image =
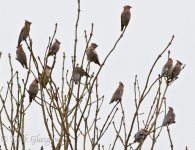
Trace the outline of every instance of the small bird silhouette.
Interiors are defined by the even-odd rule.
[[[169,124],[175,123],[175,113],[173,112],[173,108],[171,107],[170,106],[167,114],[166,114],[163,121],[162,126],[171,125]]]
[[[22,47],[22,44],[20,44],[17,46],[16,55],[17,57],[16,58],[21,64],[21,65],[27,69],[28,69],[27,62],[27,58],[25,53]]]
[[[170,76],[173,69],[173,60],[170,58],[168,58],[168,59],[162,70],[161,77],[166,77]]]
[[[121,101],[122,99],[123,92],[124,90],[124,86],[122,82],[119,82],[119,86],[118,87],[115,91],[111,99],[110,104],[114,102],[115,101]]]
[[[32,23],[26,20],[25,19],[25,24],[20,33],[18,41],[18,46],[22,41],[27,40],[25,39],[29,36],[30,30],[30,26]]]
[[[51,72],[51,67],[47,65],[46,65],[44,70],[42,74],[40,79],[39,80],[39,81],[43,88],[46,88],[47,84],[48,84]]]
[[[77,84],[78,84],[79,81],[81,77],[86,76],[86,77],[90,77],[86,71],[80,67],[79,67],[78,63],[77,66],[76,66],[74,71],[73,74],[73,79],[76,85]]]
[[[128,24],[131,17],[131,13],[130,10],[132,7],[128,5],[127,5],[123,7],[124,9],[122,13],[121,14],[121,31],[123,31],[124,27],[126,27]]]
[[[171,73],[170,78],[171,81],[175,79],[176,78],[178,78],[176,77],[180,74],[181,68],[182,64],[183,65],[178,59],[177,62],[174,67]]]
[[[31,104],[32,100],[34,100],[38,92],[39,88],[38,84],[39,82],[37,78],[36,77],[30,85],[29,88],[29,101]]]
[[[139,142],[137,143],[142,143],[145,139],[147,135],[148,131],[146,129],[142,129],[138,131],[134,136],[134,143]]]
[[[89,62],[94,62],[94,63],[99,65],[100,67],[100,64],[97,52],[94,50],[99,46],[95,43],[91,43],[91,44],[87,49],[86,51],[87,59]]]
[[[56,38],[55,41],[50,48],[48,53],[48,57],[51,56],[56,55],[60,48],[60,44],[61,44]]]

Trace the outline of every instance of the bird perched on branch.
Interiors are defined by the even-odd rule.
[[[22,46],[22,44],[20,44],[17,46],[16,55],[17,57],[16,58],[21,64],[21,65],[27,69],[28,69],[27,64],[27,58]]]
[[[25,24],[20,33],[18,41],[18,46],[22,41],[27,40],[25,39],[29,36],[30,30],[30,26],[32,23],[26,20],[25,19]]]
[[[175,113],[173,112],[173,108],[171,107],[170,106],[167,114],[166,114],[163,121],[162,126],[171,125],[169,124],[175,123]]]
[[[78,84],[79,81],[81,77],[86,76],[86,77],[90,77],[86,71],[80,67],[79,67],[77,63],[77,67],[76,65],[74,72],[73,73],[73,79],[76,85],[77,84]]]
[[[183,65],[178,59],[177,62],[174,67],[171,73],[170,78],[171,81],[175,79],[176,79],[179,74],[181,70],[181,66]]]
[[[111,99],[110,104],[114,102],[115,101],[121,101],[122,99],[123,92],[124,90],[124,86],[122,82],[119,82],[119,86],[118,87],[115,91]]]
[[[50,48],[48,53],[48,57],[51,56],[56,55],[60,48],[60,44],[61,44],[56,38],[55,41]]]
[[[162,70],[161,77],[166,77],[170,76],[173,69],[173,60],[170,58],[168,58],[168,59]]]
[[[134,136],[134,143],[139,142],[137,143],[142,143],[145,139],[147,135],[148,131],[146,129],[142,129],[138,131]]]
[[[42,88],[46,88],[47,84],[48,84],[51,72],[51,67],[47,65],[46,65],[44,70],[42,74],[40,79],[39,80],[40,84],[44,87]]]
[[[91,43],[91,45],[87,48],[86,53],[88,62],[94,62],[94,63],[99,65],[100,67],[100,64],[97,52],[94,50],[99,46],[95,43]]]
[[[38,84],[39,82],[37,78],[36,77],[30,85],[29,88],[29,101],[31,104],[32,100],[34,100],[38,92],[39,88]]]
[[[123,7],[124,9],[122,13],[121,14],[121,31],[123,31],[124,27],[128,27],[127,26],[131,17],[131,13],[130,10],[132,7],[128,5],[127,5]]]

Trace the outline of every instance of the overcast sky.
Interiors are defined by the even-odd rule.
[[[100,93],[105,95],[106,101],[104,105],[110,109],[113,107],[108,105],[110,98],[118,84],[119,80],[123,82],[125,86],[125,92],[123,98],[123,103],[126,109],[127,121],[131,121],[133,113],[134,107],[133,83],[135,74],[138,74],[141,90],[143,87],[148,73],[151,66],[158,55],[165,47],[174,33],[175,38],[170,48],[171,56],[175,62],[177,59],[186,64],[186,68],[181,73],[178,80],[169,88],[167,95],[167,105],[174,108],[176,115],[176,123],[170,127],[175,149],[180,150],[184,149],[186,145],[191,149],[195,149],[195,133],[194,129],[195,125],[195,117],[190,117],[195,114],[194,88],[195,78],[194,59],[195,51],[195,21],[194,17],[195,11],[194,7],[195,3],[193,0],[157,0],[138,0],[134,1],[124,0],[81,0],[81,16],[79,24],[78,56],[82,56],[85,47],[84,30],[90,31],[91,23],[94,22],[94,35],[92,41],[99,45],[97,51],[101,62],[109,51],[120,34],[120,16],[124,5],[132,5],[132,16],[128,27],[123,38],[117,46],[115,51],[111,56],[104,67],[100,76]],[[0,15],[1,20],[0,35],[0,49],[3,53],[0,62],[0,69],[1,75],[0,82],[0,86],[5,86],[8,79],[9,72],[8,53],[11,53],[14,69],[20,72],[21,78],[25,77],[26,73],[20,64],[15,60],[16,54],[15,54],[17,42],[20,31],[24,24],[24,20],[26,19],[32,22],[31,29],[31,37],[33,40],[33,51],[42,57],[47,46],[48,41],[48,37],[52,35],[55,23],[58,23],[58,30],[56,36],[61,42],[61,48],[57,56],[58,59],[56,67],[62,64],[62,55],[65,51],[67,56],[67,61],[70,61],[73,53],[74,36],[74,32],[77,9],[77,5],[76,0],[22,0],[18,1],[8,0],[1,0],[0,7],[1,12]],[[34,136],[47,137],[40,129],[44,127],[42,118],[37,117],[39,111],[35,103],[28,111],[27,115],[26,128],[29,138]],[[156,149],[161,150],[169,149],[169,141],[166,131],[164,130],[156,145]],[[166,53],[158,63],[154,73],[154,76],[161,72],[162,67],[168,58]],[[36,149],[45,143],[38,142],[34,145],[30,140],[27,144],[27,148]],[[95,73],[99,66],[93,65],[92,69]],[[57,68],[53,75],[56,80],[58,77]],[[150,107],[150,104],[145,103],[145,107]],[[108,132],[105,137],[111,137]],[[105,143],[110,143],[109,138]],[[29,59],[29,54],[27,51],[27,56]],[[108,113],[107,108],[104,113]]]

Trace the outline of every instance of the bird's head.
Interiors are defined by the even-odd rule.
[[[168,61],[172,63],[173,63],[172,57],[171,59],[169,56]]]
[[[119,80],[119,85],[123,87],[124,87],[123,83],[120,81]]]
[[[176,60],[178,64],[183,65],[183,63],[178,60]]]
[[[56,42],[59,44],[61,44],[61,42],[59,42],[56,38],[55,41]]]
[[[16,48],[18,48],[22,47],[22,44],[19,44],[19,46],[18,44]]]
[[[95,43],[91,43],[91,45],[94,49],[95,48],[99,46]]]
[[[25,25],[31,25],[33,23],[28,21],[28,20],[25,20]]]
[[[173,108],[169,106],[168,109],[169,107],[169,111],[173,111]]]
[[[131,9],[132,7],[128,5],[126,5],[123,7],[126,11],[126,9]]]
[[[35,78],[34,81],[37,85],[39,82],[38,78]]]
[[[50,69],[51,69],[51,67],[47,65],[46,64],[45,68]]]

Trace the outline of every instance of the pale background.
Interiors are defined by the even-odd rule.
[[[141,0],[134,1],[124,0],[81,0],[81,13],[79,25],[78,60],[85,49],[84,30],[90,31],[91,23],[94,22],[94,35],[92,41],[100,45],[97,49],[99,56],[101,62],[109,51],[120,34],[120,15],[124,5],[128,4],[132,6],[132,16],[129,25],[123,38],[118,45],[116,49],[107,62],[100,76],[100,93],[105,95],[105,102],[103,107],[111,109],[112,105],[108,105],[111,96],[118,84],[118,81],[122,81],[125,86],[125,92],[123,98],[123,105],[125,105],[127,122],[131,121],[134,110],[134,100],[133,85],[135,73],[138,74],[141,90],[143,88],[149,69],[156,58],[166,45],[174,34],[175,38],[171,47],[171,56],[174,60],[178,59],[182,62],[186,64],[186,67],[182,72],[179,78],[169,89],[167,95],[167,104],[175,109],[176,117],[176,124],[170,126],[174,147],[176,150],[184,150],[186,145],[190,150],[195,149],[195,136],[194,131],[195,123],[194,94],[193,84],[195,83],[194,57],[195,21],[194,17],[195,11],[194,7],[195,3],[193,0],[165,0],[161,1],[151,0],[147,1]],[[67,62],[70,61],[71,55],[73,54],[74,32],[77,9],[77,5],[76,0],[72,1],[52,0],[22,0],[18,1],[8,0],[1,0],[0,9],[1,11],[0,16],[1,20],[0,31],[0,49],[3,53],[0,62],[0,69],[1,75],[0,82],[0,86],[5,86],[10,72],[7,54],[11,52],[14,69],[19,71],[22,79],[26,76],[26,72],[15,59],[15,55],[17,40],[25,19],[32,21],[31,32],[31,37],[33,40],[33,50],[42,58],[48,42],[48,37],[52,35],[55,23],[58,22],[58,31],[56,36],[61,42],[61,49],[57,55],[58,59],[56,67],[62,66],[62,54],[65,50],[67,57]],[[27,148],[38,149],[42,144],[45,148],[46,142],[37,142],[33,145],[32,138],[38,137],[41,138],[46,138],[46,132],[42,130],[44,126],[39,110],[34,103],[27,113],[26,127],[27,139]],[[155,150],[165,150],[170,149],[170,145],[167,134],[164,129],[161,136],[157,142]],[[106,139],[104,141],[106,150],[115,137],[113,133],[113,128],[105,135]],[[159,74],[167,58],[167,54],[162,57],[153,75]],[[56,72],[52,76],[57,80],[61,74]],[[98,66],[93,64],[92,70],[97,72]],[[143,109],[150,106],[150,103],[145,102]],[[29,84],[33,80],[32,75]],[[29,51],[26,56],[29,58]],[[108,109],[104,109],[107,114]],[[51,149],[48,145],[47,150]],[[147,142],[144,146],[147,147]]]

